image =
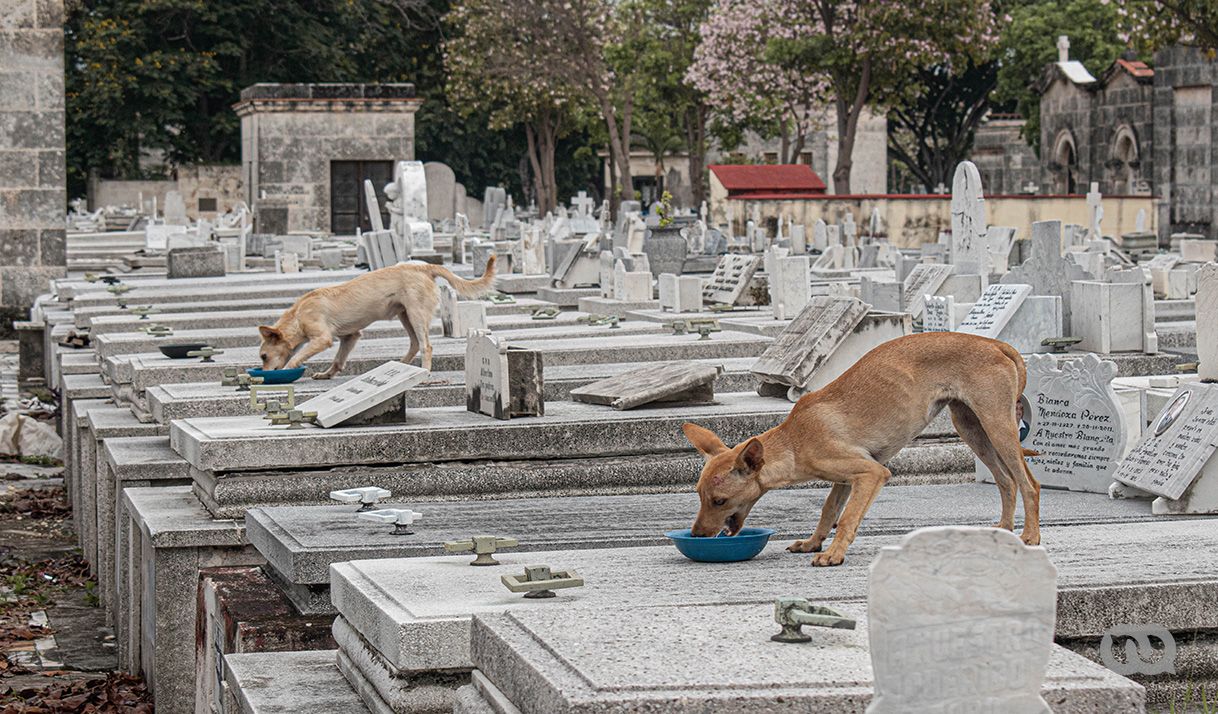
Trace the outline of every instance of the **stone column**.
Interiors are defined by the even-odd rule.
[[[63,0],[9,0],[0,4],[0,335],[11,336],[12,321],[25,319],[35,296],[47,289],[50,279],[65,275],[65,225],[66,199],[65,168]]]

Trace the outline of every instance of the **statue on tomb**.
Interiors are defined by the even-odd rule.
[[[407,237],[403,203],[401,199],[401,191],[398,182],[394,181],[385,185],[384,190],[386,198],[386,208],[390,217],[389,230],[396,236]]]

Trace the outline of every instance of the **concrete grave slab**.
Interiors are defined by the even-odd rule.
[[[333,650],[299,652],[271,652],[224,655],[225,689],[225,712],[245,714],[293,714],[309,710],[328,714],[366,714],[370,711],[343,678],[337,667],[337,652]]]
[[[709,402],[714,400],[714,382],[723,370],[721,366],[712,366],[689,362],[673,362],[653,365],[571,390],[571,398],[576,401],[611,406],[619,411],[649,404],[676,402]]]

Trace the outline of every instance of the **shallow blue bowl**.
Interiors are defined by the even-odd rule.
[[[768,528],[744,527],[736,536],[700,537],[692,537],[690,529],[673,530],[665,533],[674,543],[679,551],[689,559],[702,562],[735,562],[748,560],[754,557],[762,551],[770,538],[776,531]]]
[[[300,378],[304,373],[306,367],[296,367],[298,368],[271,370],[253,369],[247,369],[248,375],[252,377],[260,377],[264,379],[263,384],[271,385],[274,384],[285,384],[293,382]]]

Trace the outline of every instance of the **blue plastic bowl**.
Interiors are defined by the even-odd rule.
[[[263,378],[263,384],[271,385],[274,384],[285,384],[293,382],[300,378],[304,373],[306,367],[296,367],[298,368],[271,370],[252,369],[247,370],[248,375],[252,377],[259,377]]]
[[[674,543],[679,551],[689,559],[702,562],[735,562],[748,560],[754,557],[762,551],[770,538],[776,531],[768,528],[744,527],[736,536],[700,537],[692,537],[690,529],[673,530],[665,533]]]

